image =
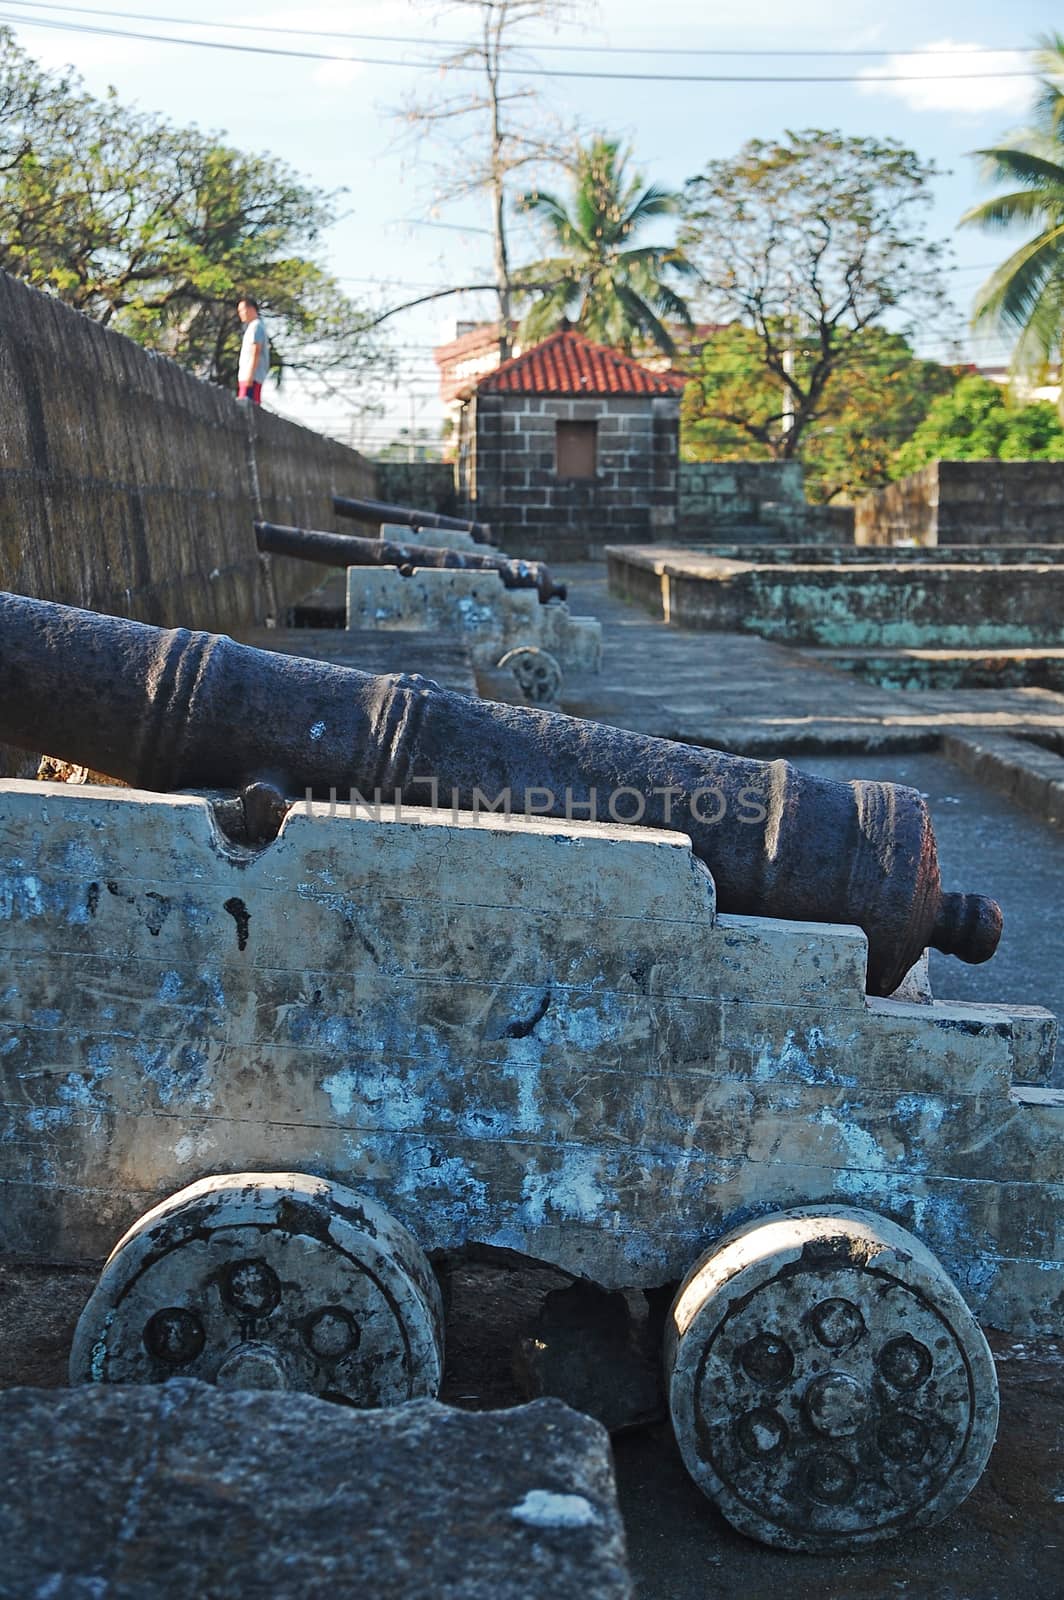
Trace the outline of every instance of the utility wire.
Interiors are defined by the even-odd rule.
[[[481,45],[472,41],[277,26],[273,25],[223,22],[201,18],[61,4],[56,0],[7,0],[8,4],[31,10],[61,11],[78,15],[99,16],[245,32],[279,34],[290,37],[343,39],[377,43],[410,44],[454,51],[482,49]],[[514,41],[513,48],[553,53],[609,55],[617,54],[746,57],[857,57],[929,56],[955,53],[944,47],[845,49],[838,48],[806,49],[651,47]],[[1031,46],[980,46],[967,47],[964,54],[1034,54]]]
[[[518,74],[524,78],[648,82],[770,84],[929,82],[941,79],[953,82],[1013,78],[1035,78],[1040,75],[1033,67],[1015,70],[913,74],[900,73],[783,75],[650,73],[521,67]],[[82,35],[119,38],[235,53],[325,62],[439,70],[441,63],[437,61],[369,57],[213,40],[200,40],[97,25],[72,23],[53,18],[29,18],[0,13],[0,21],[22,27],[26,25]],[[457,64],[448,71],[477,74],[483,69],[473,64]]]

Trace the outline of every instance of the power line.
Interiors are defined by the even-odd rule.
[[[56,0],[6,0],[20,8],[109,17],[244,32],[278,34],[289,37],[349,39],[364,42],[414,45],[456,51],[482,49],[476,41],[430,38],[256,24],[225,22],[209,19],[61,4]],[[947,47],[862,48],[787,49],[666,46],[571,44],[531,41],[514,43],[513,48],[553,53],[609,55],[625,54],[730,57],[838,57],[859,58],[956,54]],[[1035,54],[1031,46],[970,46],[964,54]]]
[[[1039,77],[1037,70],[1030,68],[992,72],[906,74],[902,73],[780,75],[651,73],[522,67],[519,76],[529,78],[576,80],[691,83],[782,84],[932,82],[940,79],[954,82]],[[345,64],[364,64],[438,71],[441,62],[359,56],[212,40],[191,39],[119,28],[69,22],[54,18],[29,18],[0,13],[0,21],[23,27],[27,25],[81,35],[136,40],[233,53]],[[478,74],[481,69],[476,65],[457,64],[449,71]]]
[[[396,288],[420,288],[433,289],[447,287],[438,281],[420,280],[407,280],[385,276],[367,277],[339,274],[333,274],[337,282],[366,284],[375,287],[391,289]]]
[[[430,219],[405,218],[400,220],[405,224],[411,226],[430,227],[466,233],[477,233],[492,236],[492,230],[476,226],[448,223]]]

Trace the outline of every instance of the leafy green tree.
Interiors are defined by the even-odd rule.
[[[773,376],[777,401],[774,407],[765,399],[763,444],[776,459],[800,456],[806,434],[823,414],[827,390],[846,369],[859,369],[867,349],[866,333],[889,315],[895,331],[905,336],[947,310],[938,267],[944,247],[927,239],[921,215],[930,201],[929,182],[937,170],[897,141],[848,136],[836,131],[788,132],[781,141],[750,140],[733,159],[712,161],[686,185],[681,244],[697,270],[701,285],[696,304],[708,317],[748,328],[760,353],[759,366]]]
[[[891,476],[902,477],[935,460],[1064,460],[1064,428],[1055,407],[1047,401],[1022,404],[1011,403],[1006,389],[992,381],[973,375],[962,378],[949,393],[936,399],[908,442],[896,455]]]
[[[673,244],[637,244],[637,237],[655,219],[677,213],[680,197],[653,185],[645,187],[641,176],[627,172],[629,156],[616,141],[599,136],[577,154],[570,204],[541,189],[522,196],[520,207],[544,222],[557,253],[523,269],[522,279],[542,281],[549,286],[535,297],[521,324],[521,339],[526,346],[548,335],[565,319],[573,321],[580,331],[603,344],[630,351],[634,343],[649,341],[670,355],[675,345],[665,319],[691,326],[690,312],[674,281],[690,276],[691,267]]]
[[[925,415],[935,396],[952,389],[953,370],[916,358],[904,337],[872,326],[851,342],[846,363],[837,367],[822,391],[817,412],[804,426],[799,457],[806,468],[806,492],[812,501],[825,503],[841,497],[848,499],[883,486],[893,475],[893,457]],[[687,460],[768,460],[778,458],[780,441],[780,387],[777,374],[765,361],[764,346],[756,331],[737,323],[719,330],[683,368],[691,373],[681,410],[681,452]],[[816,347],[802,342],[794,350],[795,380],[805,386],[818,355]]]
[[[335,197],[307,186],[283,163],[267,155],[248,155],[212,136],[123,106],[113,94],[101,101],[86,93],[75,77],[44,73],[0,30],[0,267],[94,318],[179,361],[205,379],[229,385],[234,383],[242,330],[235,315],[236,298],[246,292],[257,300],[269,325],[275,375],[299,370],[319,389],[336,392],[387,361],[368,329],[368,317],[309,254],[330,221]]]
[[[1033,236],[1011,254],[978,290],[973,311],[973,325],[994,324],[1017,338],[1013,360],[1016,370],[1029,372],[1061,357],[1064,340],[1064,37],[1057,35],[1044,40],[1037,59],[1044,76],[1031,125],[995,147],[979,151],[987,180],[1010,185],[1007,191],[970,209],[961,219],[961,225],[977,225],[992,231],[1034,227]]]

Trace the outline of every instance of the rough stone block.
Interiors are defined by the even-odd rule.
[[[159,1387],[102,1386],[66,1391],[15,1389],[0,1393],[0,1434],[5,1442],[0,1478],[0,1595],[6,1600],[51,1596],[58,1600],[181,1600],[218,1595],[233,1600],[305,1600],[321,1596],[367,1595],[376,1600],[551,1600],[574,1594],[589,1600],[627,1600],[631,1593],[606,1431],[552,1399],[500,1413],[462,1413],[425,1400],[388,1410],[361,1412],[299,1394],[224,1392],[180,1378]]]

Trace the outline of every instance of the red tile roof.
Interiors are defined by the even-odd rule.
[[[574,330],[563,330],[501,365],[482,379],[476,387],[482,392],[541,395],[578,395],[599,397],[615,395],[679,395],[687,380],[678,373],[652,371],[615,349],[593,342]]]

